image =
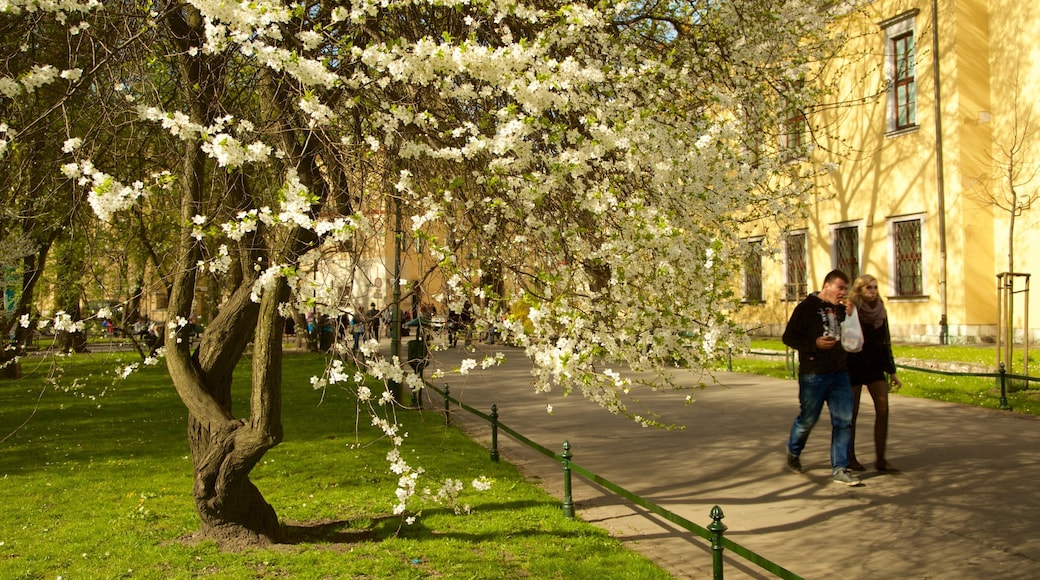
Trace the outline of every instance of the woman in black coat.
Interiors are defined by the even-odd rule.
[[[887,313],[883,301],[879,298],[878,283],[874,276],[864,275],[855,280],[849,297],[856,306],[864,336],[864,344],[860,353],[849,353],[847,361],[850,380],[853,387],[854,401],[852,420],[852,438],[849,451],[849,469],[863,471],[865,467],[856,459],[855,448],[856,424],[863,385],[867,387],[873,400],[876,416],[874,430],[876,457],[876,469],[881,472],[899,471],[887,461],[885,456],[889,414],[889,380],[893,391],[902,386],[897,376],[891,345]]]

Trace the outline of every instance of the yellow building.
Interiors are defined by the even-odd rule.
[[[998,327],[998,274],[1009,272],[1009,242],[1013,233],[1014,273],[1031,273],[1040,247],[1040,204],[1030,209],[1023,207],[1040,193],[1040,4],[1019,0],[938,0],[935,12],[931,0],[877,0],[841,21],[850,37],[839,58],[827,65],[823,78],[835,88],[828,102],[791,120],[801,122],[799,141],[809,144],[795,162],[822,168],[805,221],[785,226],[786,231],[755,230],[749,241],[765,240],[760,256],[747,259],[742,287],[748,307],[743,314],[749,328],[764,334],[779,335],[795,301],[818,288],[827,272],[836,267],[851,275],[870,274],[878,278],[889,312],[894,340],[961,343],[994,342]],[[1026,276],[1003,276],[1014,283],[1012,323],[1018,342],[1029,325],[1031,344],[1037,337],[1040,296],[1029,295],[1031,319],[1026,316]],[[1013,218],[1007,201],[1013,190],[1022,213]],[[790,140],[790,126],[780,131]]]

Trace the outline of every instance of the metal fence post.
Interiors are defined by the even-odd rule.
[[[560,456],[563,458],[564,480],[564,489],[563,512],[566,517],[573,519],[575,515],[574,510],[574,506],[572,497],[571,476],[571,472],[570,461],[573,456],[570,451],[570,445],[568,440],[563,443],[563,454]]]
[[[723,534],[727,528],[722,522],[724,515],[720,507],[716,505],[711,509],[710,516],[713,522],[707,526],[707,530],[711,533],[711,545],[713,561],[713,576],[714,580],[723,580],[723,551],[724,549],[722,544]]]
[[[1011,410],[1007,400],[1006,377],[1007,373],[1005,363],[999,363],[1000,385],[1000,393],[1001,391],[999,408],[1003,410]]]
[[[490,456],[492,462],[499,462],[498,439],[498,418],[499,416],[496,403],[491,406],[491,449]]]
[[[450,426],[450,398],[449,394],[450,388],[447,382],[444,387],[444,395],[443,393],[444,400],[445,422],[445,426]]]

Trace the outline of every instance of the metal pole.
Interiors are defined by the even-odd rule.
[[[1010,406],[1007,399],[1006,374],[1007,369],[1003,363],[1000,363],[999,368],[1000,391],[1001,393],[1000,397],[999,408],[1003,410],[1010,410]]]
[[[936,157],[938,207],[937,205],[940,253],[940,272],[939,281],[941,308],[940,331],[940,344],[948,344],[947,289],[947,256],[945,214],[943,162],[943,147],[941,115],[941,89],[938,13],[938,0],[932,0],[932,38],[935,132],[936,143],[935,147]]]
[[[1011,360],[1012,354],[1015,350],[1015,274],[1008,271],[1008,279],[1004,286],[1004,310],[1007,318],[1004,322],[1004,332],[1008,334],[1008,346],[1004,351],[1004,364],[1007,365],[1009,371],[1014,371],[1015,367]]]
[[[996,320],[997,324],[996,333],[996,361],[999,366],[1002,362],[1003,339],[1002,335],[1003,331],[1003,274],[997,274],[997,314]]]
[[[711,509],[710,516],[712,519],[712,523],[708,525],[708,531],[711,532],[711,545],[713,561],[713,580],[723,580],[724,575],[723,564],[723,552],[724,548],[722,544],[723,534],[728,527],[722,522],[724,515],[720,507],[716,505]]]
[[[1025,279],[1024,300],[1024,364],[1023,375],[1028,376],[1029,374],[1029,316],[1029,290],[1030,274],[1024,274]],[[1024,386],[1029,387],[1028,383]]]
[[[561,456],[563,460],[564,478],[564,488],[563,511],[565,517],[573,519],[575,516],[573,499],[572,498],[571,473],[570,461],[573,456],[570,451],[570,445],[568,440],[563,443],[563,453]]]
[[[491,446],[490,459],[494,462],[499,462],[498,439],[498,421],[499,415],[498,413],[497,404],[493,404],[491,408],[491,426],[492,430],[491,437]]]
[[[393,301],[391,327],[391,359],[397,357],[400,361],[401,347],[401,316],[400,309],[401,291],[400,287],[401,275],[402,231],[402,210],[400,197],[393,194],[391,198],[394,205],[394,248],[393,271]],[[400,386],[395,382],[392,383],[394,399],[402,403],[403,397]]]
[[[445,422],[445,426],[450,426],[450,388],[448,384],[444,384],[444,400]]]

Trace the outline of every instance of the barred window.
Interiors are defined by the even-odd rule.
[[[924,294],[923,283],[922,224],[920,219],[907,220],[894,222],[892,228],[894,251],[894,271],[895,292],[896,296],[919,296]]]
[[[848,226],[834,229],[834,236],[835,266],[850,277],[851,280],[855,280],[859,275],[859,242],[858,235],[859,231],[857,226]]]
[[[805,232],[787,234],[785,248],[785,287],[784,294],[785,300],[794,301],[807,297],[807,236]]]
[[[749,241],[749,250],[745,258],[744,269],[744,289],[745,293],[744,298],[745,302],[757,303],[763,301],[762,276],[762,240]]]

